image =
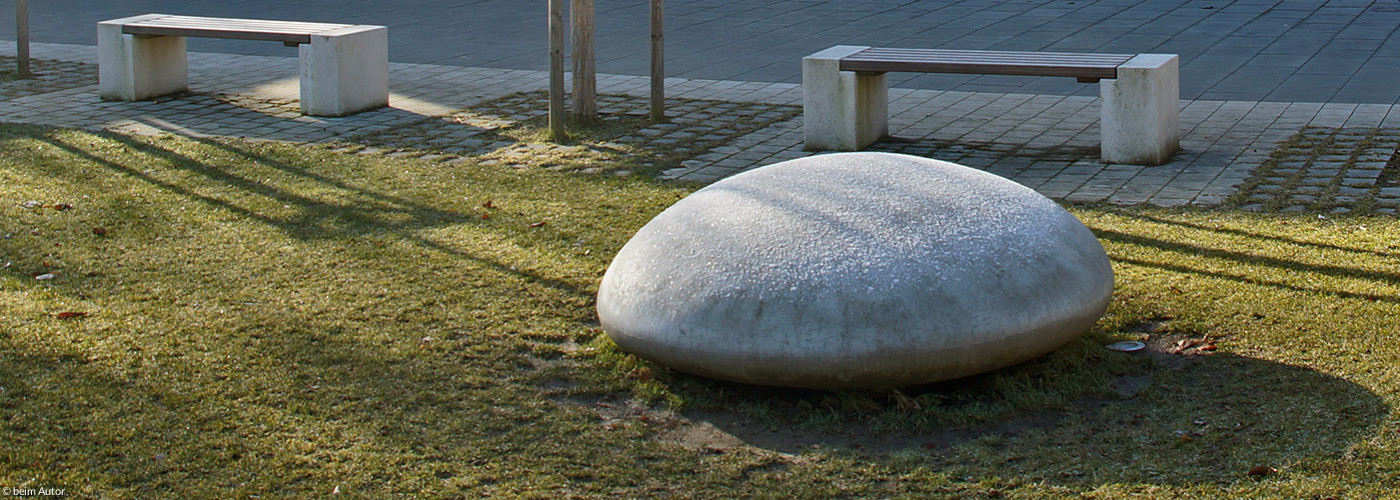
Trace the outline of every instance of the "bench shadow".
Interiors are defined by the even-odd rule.
[[[1096,146],[1060,145],[1045,147],[1006,142],[983,142],[941,139],[932,134],[924,137],[887,137],[869,146],[867,151],[906,154],[950,161],[973,168],[983,169],[997,163],[1003,163],[1021,170],[1035,162],[1061,163],[1065,165],[1082,160],[1099,162],[1100,148]]]
[[[112,127],[112,123],[131,122],[157,131],[191,137],[242,136],[257,139],[315,141],[385,130],[423,120],[430,116],[395,107],[385,107],[342,117],[318,117],[301,115],[298,100],[292,99],[264,98],[241,94],[215,94],[187,92],[145,101],[112,104],[123,108],[123,116],[115,122],[99,125],[120,130],[123,126]]]

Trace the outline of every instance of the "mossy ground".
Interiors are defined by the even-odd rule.
[[[901,391],[826,393],[756,388],[669,372],[618,352],[595,326],[593,295],[612,254],[647,220],[695,187],[645,179],[349,154],[330,147],[129,136],[7,125],[0,136],[0,486],[65,488],[78,497],[147,498],[367,496],[637,497],[669,494],[703,497],[1153,497],[1372,498],[1400,490],[1400,339],[1400,223],[1394,218],[1083,206],[1070,209],[1098,234],[1114,262],[1118,286],[1109,312],[1092,332],[1045,358],[972,379]],[[1147,341],[1148,351],[1118,354],[1102,345],[1128,339]],[[1248,476],[1259,465],[1275,473]]]

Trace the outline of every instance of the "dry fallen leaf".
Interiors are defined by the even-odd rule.
[[[487,200],[486,202],[482,204],[482,207],[485,208],[489,209],[496,208],[492,200]]]
[[[1266,476],[1271,475],[1277,472],[1276,470],[1271,467],[1264,465],[1259,465],[1252,468],[1247,472],[1247,476]]]
[[[34,276],[34,280],[41,280],[39,281],[50,280],[56,278],[56,273],[45,273]]]
[[[89,314],[88,312],[70,311],[64,311],[66,312],[61,312],[54,315],[57,319],[69,319],[85,317]]]
[[[74,207],[70,204],[64,203],[58,203],[60,204],[55,204],[51,207],[59,211],[65,211],[70,210]]]
[[[533,228],[545,226],[547,222],[545,221],[541,221],[539,222],[532,223],[528,226],[532,228]]]
[[[107,234],[107,230],[103,227],[94,227],[92,230],[93,234],[100,236],[104,236]]]

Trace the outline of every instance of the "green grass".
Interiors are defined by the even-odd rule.
[[[0,126],[0,426],[0,487],[63,488],[80,497],[154,498],[355,496],[696,497],[1152,497],[1371,498],[1400,489],[1400,339],[1400,225],[1395,218],[1339,218],[1083,206],[1071,209],[1102,238],[1117,271],[1116,300],[1094,331],[1045,358],[991,374],[897,393],[825,393],[748,387],[670,372],[619,353],[596,327],[592,296],[611,255],[648,219],[694,188],[644,179],[393,159],[280,144],[134,137],[22,126]],[[1106,351],[1102,344],[1145,338],[1155,349],[1131,354]],[[1217,351],[1168,352],[1178,340],[1214,341]],[[1245,474],[1259,464],[1278,471],[1266,477]]]

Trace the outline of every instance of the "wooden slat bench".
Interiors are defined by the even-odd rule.
[[[1162,54],[1094,54],[879,48],[849,46],[836,46],[803,59],[804,111],[804,136],[808,150],[859,150],[888,134],[887,72],[917,72],[1072,77],[1083,83],[1101,83],[1102,160],[1106,162],[1151,165],[1165,163],[1179,147],[1177,56]]]
[[[138,16],[98,22],[99,62],[99,87],[102,98],[109,100],[135,101],[186,91],[188,87],[186,37],[199,37],[281,42],[285,45],[299,47],[301,108],[305,115],[340,116],[385,106],[388,102],[387,27],[380,26],[201,17],[158,14]]]

